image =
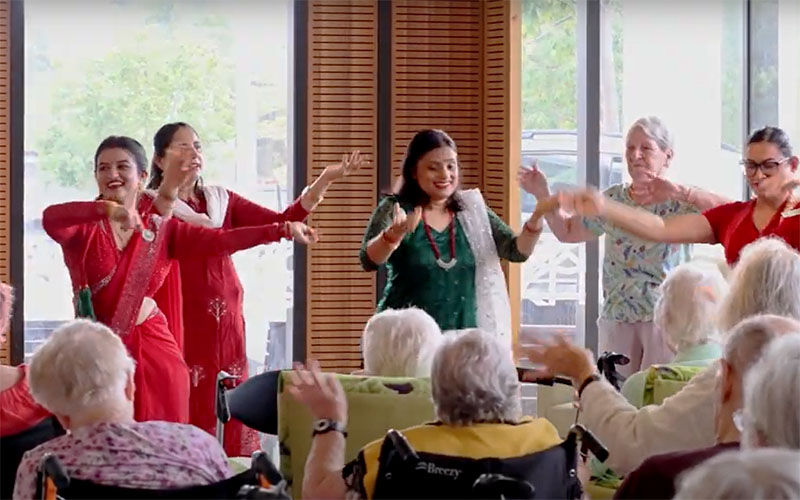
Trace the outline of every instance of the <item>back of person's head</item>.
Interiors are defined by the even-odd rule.
[[[770,343],[781,336],[798,331],[800,327],[800,321],[790,318],[773,315],[757,315],[746,319],[737,324],[729,333],[724,347],[723,358],[740,376],[744,376],[761,357]]]
[[[5,332],[8,327],[11,317],[11,309],[13,301],[13,288],[5,283],[0,282],[0,335],[5,335]]]
[[[762,238],[744,248],[733,272],[730,290],[721,307],[720,320],[720,327],[723,332],[729,330],[743,319],[759,314],[772,314],[789,317],[800,320],[800,254],[778,238]]]
[[[727,292],[728,284],[717,268],[705,268],[691,264],[683,264],[671,271],[660,287],[661,294],[655,306],[654,321],[664,333],[666,342],[673,351],[678,352],[716,339],[717,335],[716,325],[719,305]]]
[[[429,377],[433,358],[442,338],[442,333],[436,321],[422,309],[413,308],[383,311],[372,316],[365,326],[362,342],[365,374],[375,376]]]
[[[74,418],[90,411],[96,414],[132,411],[131,401],[126,399],[126,386],[131,383],[135,368],[135,364],[119,337],[105,325],[87,320],[74,320],[55,330],[49,338],[32,357],[28,372],[31,394],[38,403],[57,416]],[[163,383],[172,383],[166,379]]]
[[[511,354],[494,335],[476,329],[457,334],[448,334],[434,357],[431,375],[432,395],[438,418],[447,425],[466,425],[483,421],[517,421],[522,415],[520,395],[520,386]]]
[[[766,348],[762,357],[751,369],[745,377],[743,433],[743,447],[776,447],[800,450],[800,323],[793,332],[775,340]],[[800,476],[800,468],[796,471]]]
[[[674,499],[702,499],[717,500],[740,499],[761,499],[786,500],[800,498],[800,452],[792,450],[778,449],[755,449],[757,450],[731,451],[720,454],[704,462],[680,476],[678,480],[679,488]]]

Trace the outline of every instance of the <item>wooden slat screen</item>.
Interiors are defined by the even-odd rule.
[[[504,0],[486,0],[481,3],[483,10],[483,71],[482,162],[483,166],[481,188],[487,202],[495,212],[515,230],[520,228],[519,191],[516,175],[521,159],[521,95],[520,91],[521,37],[521,13],[520,2]],[[512,309],[511,313],[515,339],[519,323],[520,265],[504,263]]]
[[[0,281],[8,283],[10,279],[10,139],[10,49],[10,0],[0,0]],[[10,355],[9,348],[10,342],[5,342],[0,348],[0,363],[5,364],[10,364]]]
[[[321,172],[325,165],[338,162],[345,151],[359,149],[374,162],[377,157],[377,1],[341,0],[318,0],[309,2],[308,135],[309,182]],[[375,202],[378,182],[376,166],[335,185],[310,219],[310,224],[319,230],[321,242],[309,248],[307,283],[307,356],[318,359],[324,369],[347,372],[359,368],[361,361],[359,343],[364,325],[375,310],[375,274],[362,271],[357,259],[362,236]]]
[[[392,178],[399,176],[407,145],[414,133],[421,129],[436,128],[445,130],[457,143],[462,184],[464,188],[479,187],[481,182],[482,152],[481,129],[482,102],[481,93],[482,72],[481,45],[481,0],[393,0],[392,5],[392,64],[394,72],[392,82]]]

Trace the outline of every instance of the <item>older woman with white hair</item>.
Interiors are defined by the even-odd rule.
[[[744,406],[741,420],[743,435],[742,446],[747,448],[756,447],[776,447],[800,450],[800,389],[798,385],[800,378],[800,326],[795,334],[785,336],[774,341],[762,358],[745,377]]]
[[[420,452],[453,456],[484,457],[497,457],[501,462],[510,457],[538,452],[561,442],[556,430],[546,419],[534,419],[522,416],[520,386],[515,367],[506,349],[497,338],[479,330],[470,330],[460,334],[446,337],[434,357],[431,374],[432,397],[439,422],[412,427],[402,432],[412,447]],[[310,372],[302,369],[290,375],[289,392],[308,407],[313,417],[317,420],[310,453],[306,465],[302,495],[307,498],[341,499],[348,495],[371,499],[375,482],[382,439],[372,443],[362,449],[357,459],[345,467],[347,403],[341,386],[333,375],[321,373],[313,361]]]
[[[660,332],[653,324],[653,315],[659,287],[669,270],[680,264],[689,251],[683,245],[644,242],[603,219],[568,216],[560,211],[553,211],[544,215],[554,235],[562,242],[580,242],[594,240],[605,233],[605,255],[603,265],[603,287],[604,303],[598,324],[599,330],[599,351],[615,351],[629,355],[631,362],[619,370],[626,375],[655,364],[668,362],[673,357],[665,345]],[[674,184],[665,178],[674,154],[673,136],[659,117],[648,116],[636,120],[627,132],[625,157],[632,182],[610,186],[603,194],[607,197],[627,206],[639,208],[657,215],[698,213],[724,203],[729,200],[697,188]],[[521,186],[541,202],[550,196],[547,179],[535,165],[532,169],[522,169],[519,178]]]
[[[44,443],[25,454],[18,469],[13,498],[34,498],[38,467],[46,453],[55,455],[70,476],[105,485],[145,489],[166,489],[213,483],[225,479],[231,475],[224,451],[213,437],[192,426],[159,421],[135,422],[133,405],[135,364],[119,337],[104,325],[84,320],[78,320],[69,323],[53,332],[52,336],[33,356],[28,373],[30,389],[35,399],[58,418],[69,434]]]
[[[411,307],[411,308],[395,310],[390,309],[374,314],[366,324],[362,339],[362,347],[364,362],[364,374],[375,376],[398,377],[429,377],[433,358],[441,340],[442,333],[436,321],[422,309]]]
[[[546,372],[570,376],[578,391],[582,421],[609,448],[610,456],[606,463],[618,473],[625,474],[637,467],[646,458],[656,454],[714,445],[714,420],[713,395],[719,366],[715,364],[697,375],[677,393],[657,406],[648,406],[638,409],[626,401],[624,397],[596,373],[591,353],[560,338],[556,343],[544,343],[528,351],[530,361],[546,366]],[[740,310],[737,315],[776,314],[800,320],[800,288],[795,285],[800,282],[800,254],[782,243],[762,238],[745,249],[732,277],[731,288],[721,307],[721,311],[731,311],[726,317],[733,318],[739,304],[751,304],[746,310]],[[741,299],[742,294],[757,297],[761,292],[769,298],[769,302],[755,299],[751,301]],[[782,264],[773,265],[773,260]]]
[[[681,500],[707,499],[712,500],[735,499],[753,499],[794,500],[800,497],[800,452],[794,450],[776,449],[759,449],[736,452],[727,452],[711,459],[686,474],[680,481],[681,485],[675,498]]]
[[[707,367],[721,356],[721,347],[718,341],[717,317],[719,306],[727,292],[728,284],[717,267],[707,268],[688,263],[681,265],[670,272],[660,288],[660,294],[655,306],[654,317],[655,326],[663,332],[665,341],[675,356],[667,366],[680,367]],[[622,388],[622,394],[637,408],[643,406],[643,399],[648,372],[647,368],[628,378]]]

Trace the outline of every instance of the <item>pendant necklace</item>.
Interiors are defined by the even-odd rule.
[[[437,265],[441,268],[447,271],[457,264],[455,241],[455,215],[452,215],[449,226],[450,233],[449,243],[450,241],[450,260],[446,262],[442,259],[440,251],[433,238],[430,227],[425,219],[424,212],[423,210],[423,222],[426,235],[435,256]]]

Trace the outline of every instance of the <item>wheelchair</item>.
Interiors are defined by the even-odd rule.
[[[373,497],[377,499],[402,499],[425,498],[458,499],[531,499],[552,498],[575,499],[581,498],[583,492],[577,473],[579,455],[585,455],[589,450],[602,460],[607,458],[608,452],[583,426],[575,425],[570,431],[565,441],[549,449],[523,456],[508,459],[486,458],[476,459],[421,452],[414,450],[404,436],[396,430],[389,430],[380,451],[377,475]]]
[[[44,500],[71,499],[200,499],[215,499],[248,498],[285,500],[290,499],[287,486],[281,475],[263,452],[257,452],[252,455],[251,467],[246,471],[216,483],[171,489],[139,489],[98,484],[87,480],[70,478],[54,455],[48,454],[43,458],[39,468],[37,483],[37,498]]]
[[[18,467],[24,454],[38,445],[64,434],[65,432],[55,417],[50,416],[34,426],[16,434],[0,437],[0,457],[2,457],[2,468],[0,468],[0,498],[6,499],[12,497]]]
[[[239,377],[231,375],[222,370],[218,373],[216,382],[215,413],[217,418],[216,437],[220,445],[224,444],[224,425],[233,419],[237,420],[247,427],[258,431],[262,433],[276,435],[278,431],[278,411],[277,404],[281,369],[265,372],[251,377],[234,387],[230,387]]]

